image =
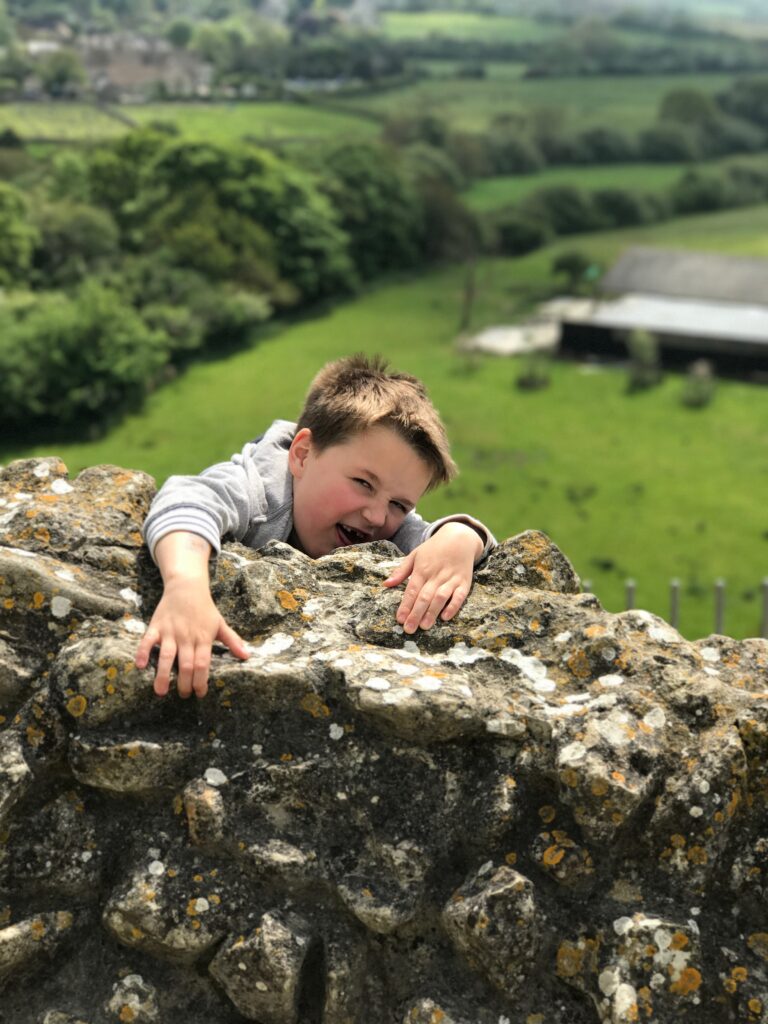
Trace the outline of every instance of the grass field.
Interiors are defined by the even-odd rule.
[[[437,35],[447,38],[487,42],[536,42],[560,35],[563,31],[558,25],[524,17],[483,15],[478,13],[439,11],[409,12],[389,12],[382,13],[381,26],[384,34],[392,40],[419,39]]]
[[[768,154],[758,154],[695,164],[621,164],[601,166],[549,168],[534,174],[503,176],[478,180],[461,197],[469,207],[478,212],[485,212],[518,202],[529,194],[541,188],[564,185],[574,185],[589,191],[605,188],[620,187],[642,192],[661,192],[669,188],[687,171],[693,168],[704,171],[726,166],[732,162],[753,164],[765,167],[768,162]]]
[[[711,94],[724,90],[732,80],[732,76],[717,74],[690,74],[647,76],[612,76],[541,79],[522,79],[515,64],[515,73],[506,77],[496,74],[480,80],[429,79],[398,89],[345,101],[348,110],[363,109],[386,115],[410,115],[429,112],[442,116],[454,127],[470,130],[479,130],[487,126],[495,115],[538,109],[553,111],[558,120],[568,129],[577,130],[597,125],[614,127],[629,132],[639,131],[655,121],[660,101],[667,92],[681,88],[692,88]]]
[[[185,137],[224,143],[247,137],[262,140],[359,136],[368,137],[380,131],[377,124],[353,111],[339,113],[310,105],[287,103],[153,103],[121,107],[119,112],[138,125],[156,121],[173,122]],[[77,103],[42,103],[0,103],[0,129],[10,128],[23,138],[39,138],[86,142],[117,137],[129,130],[128,125],[94,106]]]
[[[125,125],[93,105],[69,102],[27,103],[0,103],[0,130],[11,129],[21,137],[27,139],[40,138],[67,141],[88,141],[97,139],[117,137],[126,131]]]
[[[161,480],[173,472],[193,472],[233,452],[276,417],[295,416],[311,375],[324,361],[358,349],[383,351],[396,365],[425,378],[447,423],[462,474],[455,484],[423,501],[426,516],[466,509],[480,515],[502,537],[529,528],[543,528],[561,546],[609,609],[620,610],[625,576],[637,579],[637,604],[666,615],[668,578],[678,575],[684,585],[680,628],[689,636],[705,635],[712,629],[710,584],[718,575],[727,578],[730,596],[725,631],[748,636],[759,629],[759,581],[768,571],[768,396],[764,387],[722,382],[712,406],[696,412],[679,403],[680,377],[669,377],[654,391],[627,397],[622,372],[614,370],[586,374],[575,365],[555,364],[549,390],[521,394],[513,384],[520,367],[512,361],[462,356],[455,346],[463,276],[461,268],[451,268],[412,280],[386,283],[327,314],[266,334],[253,348],[217,362],[199,365],[149,398],[144,414],[130,418],[100,441],[73,445],[51,441],[34,449],[37,454],[60,454],[74,472],[92,463],[111,462],[147,470]],[[605,267],[630,242],[768,256],[768,206],[668,222],[648,228],[567,239]],[[489,261],[480,266],[475,326],[511,320],[551,287],[549,269],[556,246],[522,259]],[[0,461],[34,452],[0,450]]]

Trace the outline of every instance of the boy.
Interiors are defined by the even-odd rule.
[[[315,559],[339,547],[389,538],[407,555],[383,585],[391,588],[411,577],[395,617],[407,633],[430,628],[439,617],[447,621],[458,612],[471,588],[473,569],[496,542],[487,528],[463,513],[428,524],[415,512],[416,502],[426,491],[453,478],[457,472],[442,424],[421,383],[410,375],[388,372],[384,360],[355,356],[327,364],[312,382],[298,424],[277,420],[259,440],[248,444],[229,462],[215,465],[196,477],[171,477],[156,496],[144,526],[144,537],[163,577],[164,592],[136,654],[136,667],[146,668],[152,647],[161,646],[154,689],[161,697],[168,692],[172,665],[177,661],[179,696],[205,696],[213,641],[225,644],[238,658],[248,658],[247,646],[217,611],[210,594],[208,570],[209,555],[220,550],[222,536],[229,535],[251,547],[260,547],[271,539],[284,540]]]

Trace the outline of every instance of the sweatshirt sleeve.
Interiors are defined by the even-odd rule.
[[[241,541],[252,522],[265,517],[267,505],[264,484],[252,458],[253,443],[249,443],[229,461],[216,464],[196,476],[172,476],[164,484],[153,501],[143,527],[143,535],[153,558],[156,545],[166,534],[176,531],[188,531],[203,537],[217,554],[220,550],[222,538],[228,534]]]
[[[473,527],[481,536],[485,538],[483,550],[476,560],[476,565],[485,558],[498,543],[490,531],[482,522],[467,514],[459,513],[443,517],[431,523],[424,520],[415,510],[407,516],[399,529],[391,539],[405,554],[409,553],[439,530],[445,524],[451,522],[462,522]]]

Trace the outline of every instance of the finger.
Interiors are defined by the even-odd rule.
[[[181,698],[186,699],[191,696],[192,690],[192,683],[194,667],[195,650],[190,643],[185,643],[183,646],[179,647],[177,655],[177,687],[178,693]]]
[[[432,601],[433,593],[433,588],[424,587],[414,601],[411,609],[403,625],[405,633],[414,633],[419,626]]]
[[[434,625],[440,612],[451,599],[453,592],[453,586],[447,583],[440,586],[436,589],[430,602],[419,623],[420,629],[429,629]]]
[[[412,572],[415,559],[414,552],[403,559],[399,565],[383,583],[383,586],[390,587],[396,586],[403,582]]]
[[[414,605],[422,590],[423,584],[421,577],[412,576],[402,598],[396,614],[396,619],[398,623],[403,624],[409,616]]]
[[[154,683],[154,690],[157,695],[161,696],[165,696],[168,691],[170,683],[170,675],[176,654],[176,645],[171,641],[166,641],[161,646],[157,670]]]
[[[208,681],[211,657],[211,649],[209,644],[201,644],[195,649],[193,671],[191,681],[191,687],[197,698],[202,698],[208,693]]]
[[[150,654],[153,647],[159,642],[160,636],[158,630],[150,626],[147,629],[137,649],[134,662],[137,668],[142,669],[146,668],[149,661]]]
[[[469,593],[469,588],[461,583],[454,591],[450,601],[446,605],[441,614],[442,621],[448,621],[456,615],[463,605]]]
[[[234,655],[244,660],[250,658],[250,652],[246,643],[228,624],[222,620],[216,639],[227,646]]]

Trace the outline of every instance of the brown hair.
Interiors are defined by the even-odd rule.
[[[387,362],[380,356],[367,357],[361,353],[326,364],[312,380],[296,429],[310,428],[315,448],[321,451],[377,425],[390,427],[406,441],[432,470],[430,489],[455,477],[457,468],[451,456],[445,429],[421,382],[408,374],[389,371]]]

